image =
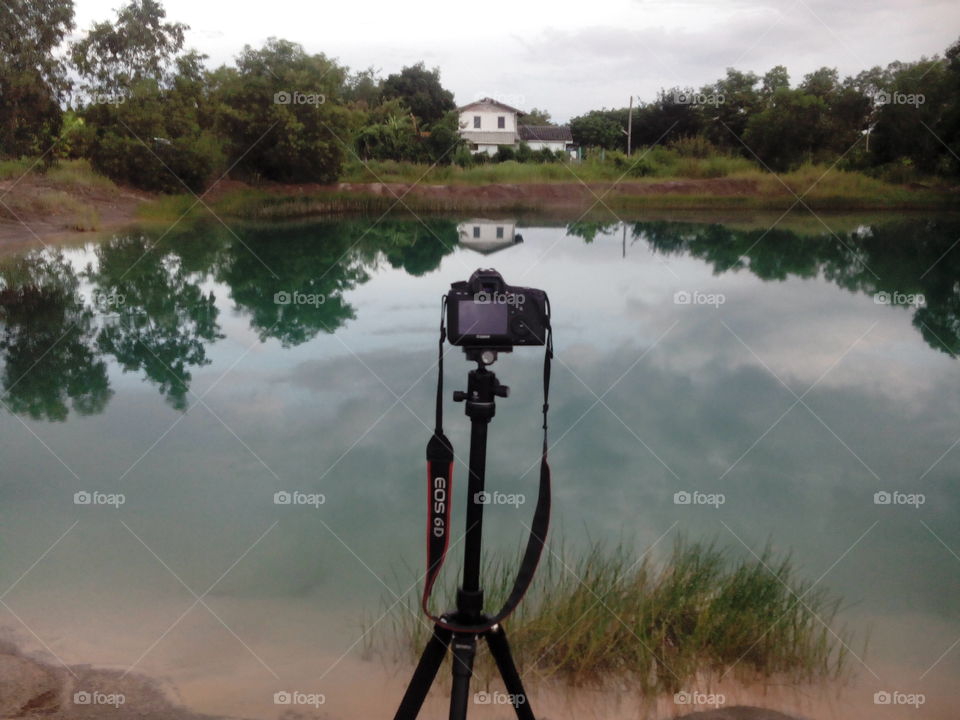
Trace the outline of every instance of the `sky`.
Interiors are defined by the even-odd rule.
[[[487,95],[525,110],[545,107],[560,122],[597,107],[625,107],[631,95],[649,102],[661,87],[699,86],[723,76],[727,67],[763,73],[778,63],[787,66],[794,84],[806,73],[824,65],[838,68],[842,76],[896,60],[908,61],[942,52],[960,36],[960,3],[952,0],[617,0],[522,2],[503,0],[452,4],[449,0],[333,2],[222,0],[165,0],[168,18],[191,26],[186,44],[208,55],[211,66],[230,62],[246,43],[258,47],[271,35],[301,43],[310,52],[323,52],[353,69],[373,67],[385,75],[421,60],[441,69],[441,79],[459,105]],[[77,35],[96,21],[111,18],[122,0],[75,0]]]

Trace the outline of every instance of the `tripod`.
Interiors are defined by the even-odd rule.
[[[454,391],[454,401],[465,401],[465,413],[471,420],[471,435],[463,578],[462,584],[457,593],[456,608],[440,617],[460,626],[487,627],[491,618],[483,613],[484,596],[480,584],[483,504],[479,499],[484,491],[487,433],[488,426],[495,413],[495,396],[508,398],[509,388],[500,384],[495,374],[478,361],[478,367],[468,373],[468,391]],[[535,720],[514,661],[502,626],[496,624],[481,632],[457,632],[437,622],[393,720],[415,720],[449,648],[453,654],[453,676],[449,720],[466,720],[468,707],[470,680],[472,676],[478,634],[486,640],[519,720]]]

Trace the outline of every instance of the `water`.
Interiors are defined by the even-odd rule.
[[[661,557],[676,536],[712,538],[736,555],[758,552],[767,544],[793,554],[804,575],[845,599],[841,618],[856,636],[857,697],[881,688],[928,694],[923,716],[948,716],[960,663],[960,537],[957,484],[960,455],[960,221],[954,218],[830,218],[790,217],[778,224],[647,221],[628,225],[382,220],[227,228],[220,224],[123,232],[99,243],[39,249],[0,258],[2,383],[0,503],[0,628],[51,657],[133,670],[172,681],[187,704],[204,711],[276,716],[268,693],[289,687],[326,693],[331,710],[359,706],[336,696],[375,664],[361,662],[361,622],[378,621],[391,590],[413,587],[422,572],[423,450],[431,425],[440,294],[479,266],[496,266],[510,283],[546,288],[553,302],[557,351],[551,407],[556,533],[570,547],[621,536]],[[540,349],[523,349],[501,359],[496,372],[514,392],[500,402],[490,435],[489,486],[529,501],[488,511],[487,543],[510,551],[522,542],[537,488]],[[448,431],[461,457],[468,453],[467,425],[460,406],[449,404]],[[456,350],[447,355],[447,388],[462,388],[468,366]],[[275,504],[281,490],[324,496],[318,506]],[[362,699],[388,712],[403,678]],[[454,531],[459,533],[464,499],[460,467]],[[722,494],[720,506],[695,503]]]

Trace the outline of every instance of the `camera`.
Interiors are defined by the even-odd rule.
[[[463,346],[465,350],[479,348],[508,352],[515,346],[541,346],[545,344],[549,327],[549,303],[545,292],[539,289],[507,285],[500,273],[493,269],[477,269],[468,280],[453,283],[447,297],[447,323],[449,340],[454,345]]]

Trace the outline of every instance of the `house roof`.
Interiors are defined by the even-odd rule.
[[[478,100],[467,104],[458,108],[459,111],[462,111],[475,108],[501,108],[510,112],[514,112],[520,115],[525,114],[521,110],[497,101],[488,97]]]
[[[518,129],[520,140],[527,141],[535,141],[572,142],[573,140],[571,131],[569,126],[541,126],[520,125]]]

